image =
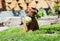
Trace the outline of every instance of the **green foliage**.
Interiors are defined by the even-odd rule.
[[[48,15],[50,15],[52,12],[50,8],[48,11]]]
[[[56,15],[57,13],[58,15],[58,4],[59,3],[55,2],[54,7],[53,7]]]
[[[44,16],[44,9],[40,9],[36,15],[36,17],[37,19],[43,16]]]
[[[60,24],[56,24],[52,25],[48,25],[40,26],[40,30],[45,30],[47,32],[44,32],[44,33],[48,32],[46,33],[60,33]]]
[[[22,32],[22,28],[11,28],[4,31],[0,32],[0,41],[60,41],[60,24],[55,24],[53,25],[45,25],[39,26],[39,30],[38,30],[31,32],[24,32],[26,33]],[[54,32],[54,33],[53,34],[53,32]]]

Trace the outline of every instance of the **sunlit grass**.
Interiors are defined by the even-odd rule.
[[[60,41],[60,24],[56,24],[52,25],[49,25],[39,26],[39,30],[38,30],[31,32],[30,31],[25,33],[21,30],[23,29],[19,27],[15,28],[10,28],[4,31],[0,32],[0,41]],[[53,32],[54,32],[54,33],[53,34]]]

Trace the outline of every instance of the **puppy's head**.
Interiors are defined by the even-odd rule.
[[[32,16],[32,17],[36,15],[38,11],[36,8],[27,8],[26,12],[27,12],[28,15]]]

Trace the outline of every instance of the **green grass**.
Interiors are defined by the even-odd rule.
[[[27,33],[22,32],[22,28],[11,28],[4,31],[0,32],[0,41],[60,41],[60,24],[56,24],[52,25],[47,25],[39,26],[39,30],[38,30],[31,32],[25,32]],[[54,32],[54,33],[53,34],[53,32]]]

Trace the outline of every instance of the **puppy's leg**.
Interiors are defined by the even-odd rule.
[[[27,30],[27,26],[26,22],[23,22],[23,32],[27,32],[28,28]]]

